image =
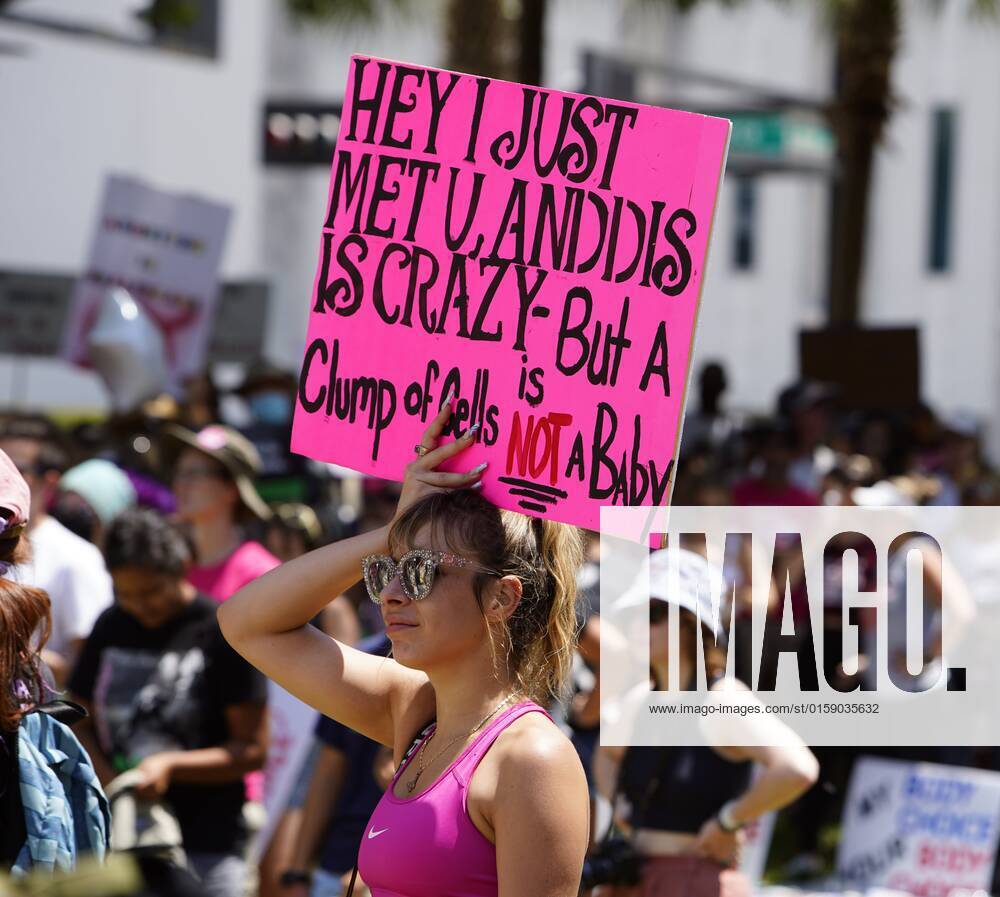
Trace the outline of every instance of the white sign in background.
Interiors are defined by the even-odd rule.
[[[838,851],[837,870],[845,885],[861,889],[880,886],[925,897],[946,897],[954,889],[990,891],[1000,827],[1000,773],[931,764],[902,762],[870,757],[859,758],[850,782],[842,820],[842,833]]]
[[[759,883],[763,877],[771,844],[776,816],[776,812],[769,812],[750,823],[743,831],[744,840],[740,858],[740,869],[754,885]],[[763,774],[762,766],[754,765],[754,782]]]
[[[269,741],[268,756],[265,768],[264,804],[267,822],[258,834],[255,845],[255,854],[262,857],[285,808],[314,739],[314,731],[318,715],[317,711],[295,697],[276,683],[268,679],[268,733]]]
[[[175,383],[203,368],[219,285],[218,274],[230,213],[229,207],[197,197],[158,190],[140,181],[118,176],[108,177],[86,268],[75,287],[61,353],[71,363],[88,365],[87,336],[94,325],[103,299],[112,286],[123,286],[156,323],[164,338],[167,364]]]

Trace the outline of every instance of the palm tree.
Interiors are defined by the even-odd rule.
[[[513,7],[513,19],[506,14],[509,5],[499,0],[447,0],[444,18],[446,53],[445,66],[454,70],[492,77],[508,78],[524,83],[541,84],[544,44],[544,28],[547,0],[522,0]],[[295,18],[304,21],[339,22],[375,21],[386,12],[407,10],[409,0],[286,0],[286,5]]]
[[[864,266],[874,158],[895,105],[891,84],[892,65],[898,49],[901,30],[901,0],[823,0],[828,5],[835,47],[835,72],[834,95],[829,117],[836,140],[839,166],[839,178],[834,190],[832,229],[832,257],[828,290],[829,323],[833,325],[857,325],[860,315],[860,292]]]
[[[500,0],[477,0],[473,4],[462,0],[449,0],[445,14],[445,41],[447,55],[444,66],[450,69],[488,77],[507,77],[505,50],[508,44],[507,23],[504,17]]]

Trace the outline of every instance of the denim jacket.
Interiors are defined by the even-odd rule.
[[[27,835],[27,839],[11,871],[16,877],[32,870],[67,871],[75,868],[78,856],[87,853],[102,861],[109,848],[110,818],[109,806],[88,755],[68,726],[54,718],[42,706],[41,711],[25,714],[20,723],[18,742],[18,768]]]

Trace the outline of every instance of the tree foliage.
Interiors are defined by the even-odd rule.
[[[303,22],[321,22],[349,24],[356,23],[373,23],[378,21],[383,15],[409,9],[409,0],[285,0],[286,5],[293,18]]]

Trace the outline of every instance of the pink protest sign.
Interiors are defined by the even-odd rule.
[[[467,469],[488,460],[483,495],[503,507],[597,529],[600,505],[662,505],[668,502],[710,230],[727,149],[730,123],[721,119],[555,91],[364,57],[351,60],[341,128],[334,157],[292,440],[293,451],[386,478],[399,480],[424,429],[453,385],[458,395],[448,437],[481,422],[476,442],[450,469]]]

